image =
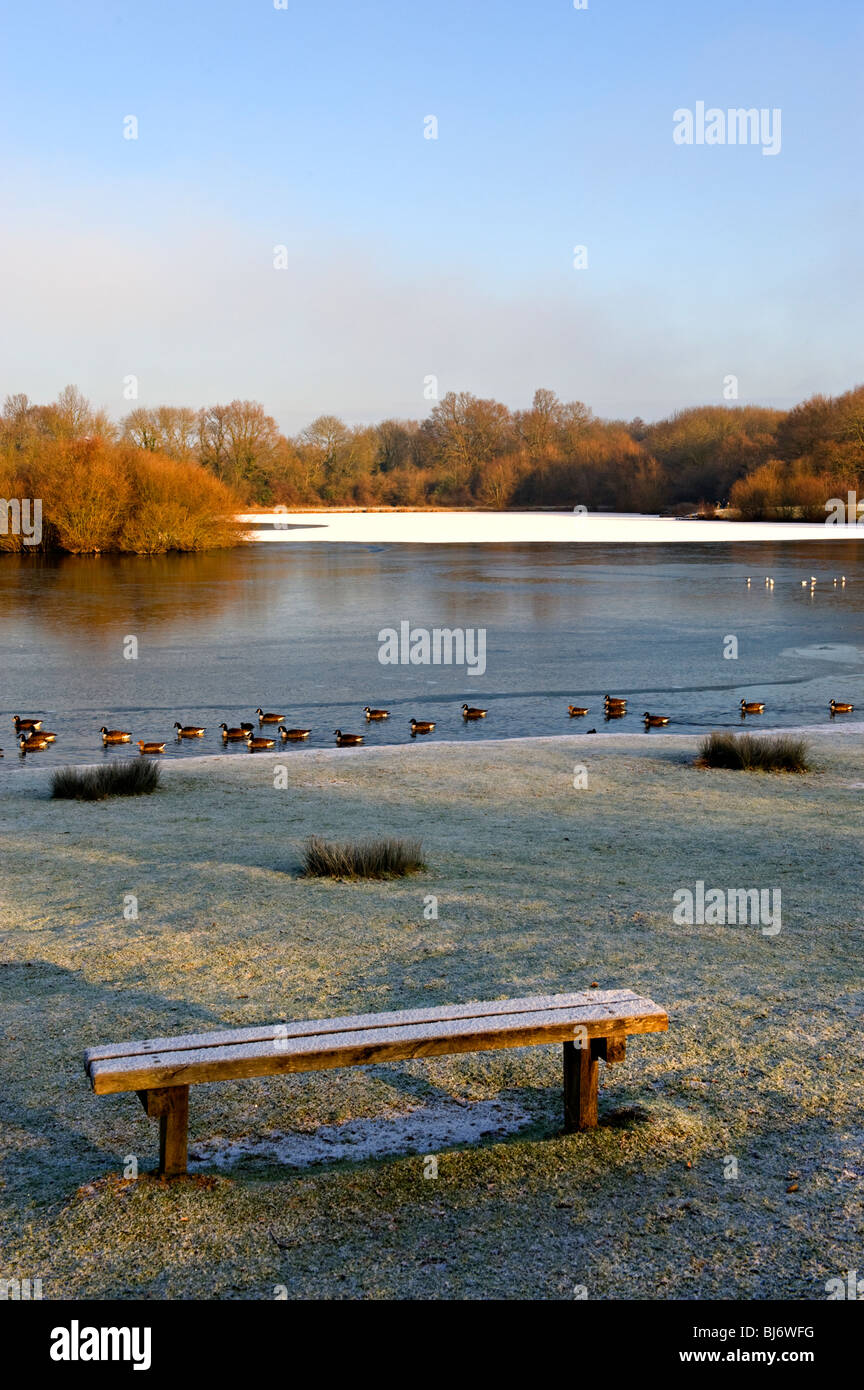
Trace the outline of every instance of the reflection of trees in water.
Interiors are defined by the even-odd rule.
[[[0,621],[4,626],[18,620],[76,644],[86,638],[116,642],[118,632],[135,634],[158,625],[164,632],[244,610],[251,618],[266,608],[285,590],[279,567],[259,564],[252,552],[232,550],[141,556],[109,554],[93,556],[0,555]]]
[[[539,631],[572,632],[574,624],[592,618],[611,626],[620,620],[653,624],[659,595],[684,617],[702,624],[724,591],[738,610],[747,602],[741,576],[776,575],[775,609],[800,603],[800,578],[814,573],[851,576],[842,602],[854,606],[860,562],[857,541],[784,542],[648,545],[390,545],[375,553],[356,545],[253,545],[224,550],[144,556],[110,554],[91,556],[0,555],[0,628],[6,636],[18,621],[31,633],[78,645],[154,630],[207,643],[222,637],[223,626],[248,625],[259,639],[292,644],[299,660],[307,643],[368,637],[374,646],[378,629],[404,618],[419,626],[521,628],[530,623]]]
[[[341,629],[375,635],[380,627],[404,618],[422,626],[485,626],[530,620],[541,626],[574,614],[573,562],[553,547],[450,545],[439,547],[393,546],[374,553],[352,546],[261,546],[146,556],[114,554],[83,556],[29,554],[0,556],[0,623],[8,630],[17,621],[26,622],[29,631],[71,644],[116,642],[118,636],[159,629],[163,634],[191,633],[193,628],[248,623],[273,640],[337,637]],[[212,640],[213,632],[200,631],[201,640]]]

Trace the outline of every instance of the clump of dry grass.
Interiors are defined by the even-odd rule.
[[[809,751],[804,739],[784,735],[758,736],[715,731],[701,741],[697,766],[752,771],[779,771],[804,773],[810,770]]]
[[[419,840],[406,841],[388,838],[350,843],[337,844],[312,836],[307,842],[304,853],[304,875],[345,879],[382,879],[400,877],[424,871],[427,867],[422,855],[422,846]]]
[[[148,759],[134,759],[89,769],[63,768],[54,772],[51,784],[51,796],[55,799],[71,799],[91,801],[106,799],[111,796],[132,796],[152,793],[159,787],[161,771],[158,765]]]

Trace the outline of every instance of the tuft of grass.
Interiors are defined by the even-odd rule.
[[[106,799],[111,796],[134,796],[152,793],[160,786],[161,768],[151,760],[138,758],[89,769],[61,768],[53,773],[51,785],[51,796],[55,799],[73,799],[91,801]]]
[[[419,840],[380,839],[341,844],[336,844],[314,836],[307,841],[304,852],[304,875],[345,879],[385,879],[405,876],[424,871],[427,867],[422,855],[422,846]]]
[[[769,736],[737,735],[726,732],[714,731],[702,741],[699,748],[698,766],[753,771],[778,771],[804,773],[810,770],[809,752],[806,742],[802,738],[780,735]]]

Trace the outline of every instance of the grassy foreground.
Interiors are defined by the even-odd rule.
[[[0,1278],[42,1278],[44,1297],[271,1299],[282,1285],[290,1298],[572,1298],[578,1285],[593,1299],[825,1298],[824,1282],[862,1264],[862,1160],[860,823],[864,757],[857,735],[836,732],[811,737],[816,772],[801,778],[755,778],[694,768],[695,739],[549,740],[218,759],[167,767],[159,798],[88,804],[49,801],[49,773],[35,768],[0,790],[3,897],[0,914],[0,1003],[6,1031],[0,1162]],[[600,1129],[562,1137],[559,1048],[536,1048],[192,1088],[189,1145],[209,1160],[192,1179],[171,1185],[121,1178],[132,1154],[144,1171],[156,1161],[156,1129],[133,1096],[93,1097],[80,1056],[87,1044],[258,1022],[589,987],[641,989],[669,1009],[670,1032],[631,1041],[626,1063],[601,1074]],[[358,833],[422,838],[428,871],[407,881],[342,883],[299,876],[308,835],[347,840]],[[710,886],[782,888],[783,927],[775,937],[748,925],[674,925],[672,893],[700,879]],[[270,1136],[348,1123],[363,1131],[378,1156],[293,1169],[266,1155]],[[435,1149],[411,1142],[412,1123],[460,1102],[466,1118],[499,1104],[480,1141]],[[259,1157],[219,1168],[211,1156],[247,1140]],[[273,789],[273,763],[288,764],[289,789]],[[574,789],[573,762],[587,760],[588,787]],[[423,1177],[427,1153],[437,1153],[438,1178]],[[434,893],[439,918],[423,917]]]

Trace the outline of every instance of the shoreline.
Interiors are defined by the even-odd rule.
[[[427,752],[449,749],[490,751],[502,747],[524,748],[554,744],[581,745],[590,738],[591,746],[608,753],[620,751],[631,757],[649,756],[651,745],[678,743],[694,750],[700,741],[712,731],[706,729],[705,733],[696,734],[654,730],[649,733],[629,731],[541,735],[519,735],[512,737],[476,739],[469,743],[456,739],[425,740],[417,746]],[[336,761],[350,759],[364,760],[371,755],[392,755],[406,751],[415,745],[407,741],[402,743],[371,745],[356,747],[306,747],[294,745],[288,753],[285,747],[246,756],[221,752],[162,759],[160,754],[152,757],[162,768],[183,768],[203,772],[220,763],[242,766],[291,759]],[[833,729],[822,726],[764,727],[746,730],[766,735],[820,737],[836,742],[849,735],[860,739],[864,732],[864,721],[855,721]],[[103,762],[81,762],[61,765],[79,770],[103,767]],[[58,771],[58,765],[31,768],[36,777]]]

